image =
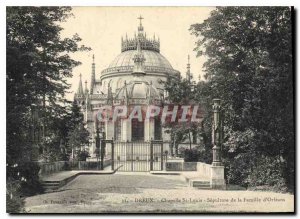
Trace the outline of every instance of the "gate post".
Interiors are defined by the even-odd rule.
[[[96,122],[96,138],[95,136],[96,150],[97,164],[97,168],[99,171],[99,166],[100,150],[100,140],[99,131],[98,122]]]
[[[221,145],[223,141],[222,138],[223,134],[222,133],[222,128],[221,126],[222,124],[220,116],[221,106],[221,100],[219,99],[213,99],[213,115],[212,134],[213,156],[213,160],[211,168],[211,187],[217,189],[225,189],[226,185],[225,186],[224,170],[224,166],[222,165],[221,156]]]
[[[133,142],[131,142],[131,171],[133,171],[133,161],[134,163],[133,157],[134,153],[133,152]]]
[[[101,156],[100,161],[100,169],[103,170],[104,170],[104,156],[105,150],[104,152],[105,148],[105,142],[106,136],[104,131],[102,134],[102,138],[100,142],[101,142],[101,143],[100,147],[101,145],[100,156],[101,154],[100,158]]]
[[[222,143],[221,136],[222,136],[221,131],[222,131],[220,113],[221,108],[220,104],[221,100],[219,99],[213,99],[213,114],[212,135],[213,153],[213,166],[222,166],[221,157],[221,141]]]
[[[163,142],[159,143],[161,144],[161,171],[163,171]]]
[[[150,171],[153,171],[153,141],[151,138],[150,145]]]
[[[111,170],[114,171],[114,140],[112,137],[111,144]]]

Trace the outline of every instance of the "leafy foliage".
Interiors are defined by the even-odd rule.
[[[20,183],[19,181],[7,181],[6,186],[7,186],[6,191],[6,212],[9,213],[21,213],[25,211],[24,207],[24,199],[20,197],[20,193],[19,188],[21,188]]]
[[[29,162],[23,162],[25,163],[16,164],[12,166],[7,166],[7,190],[6,194],[7,208],[7,212],[12,213],[24,212],[23,206],[24,202],[24,197],[33,195],[41,193],[43,190],[38,175],[40,168],[37,163]]]
[[[202,162],[206,163],[211,161],[210,160],[209,158],[212,156],[211,151],[207,150],[204,150],[206,149],[199,146],[198,146],[191,149],[183,148],[179,148],[180,153],[183,157],[184,158],[184,162]]]
[[[74,101],[71,108],[71,112],[69,116],[68,123],[68,127],[70,127],[68,132],[67,139],[67,147],[66,149],[69,155],[72,150],[77,151],[81,151],[81,147],[89,143],[89,133],[83,124],[83,116],[78,105],[77,106],[76,101]]]
[[[261,173],[267,172],[276,166],[278,171],[274,174],[267,174],[259,184],[265,184],[273,186],[276,181],[280,186],[287,187],[292,191],[294,179],[294,140],[293,81],[291,8],[286,7],[219,7],[211,12],[211,16],[200,24],[191,25],[191,32],[198,37],[197,45],[195,49],[199,54],[207,57],[207,61],[204,65],[207,80],[198,91],[197,98],[203,96],[207,101],[216,98],[221,98],[223,102],[224,114],[224,129],[225,135],[223,155],[229,182],[247,185],[256,185],[257,177],[262,177]],[[211,120],[207,119],[204,126],[208,126]],[[272,181],[266,179],[275,177]]]
[[[65,157],[64,146],[66,144],[68,132],[73,127],[68,127],[69,115],[69,103],[65,98],[65,93],[70,86],[65,79],[72,77],[72,69],[81,63],[69,57],[71,53],[90,50],[88,48],[79,44],[82,39],[76,34],[70,38],[61,38],[60,33],[62,29],[59,23],[63,22],[72,15],[70,7],[7,7],[6,22],[7,20],[6,31],[6,76],[7,92],[6,96],[7,106],[6,112],[7,118],[6,154],[7,158],[7,185],[12,184],[19,188],[10,187],[8,190],[8,204],[12,200],[19,204],[9,206],[21,209],[22,202],[19,195],[26,196],[38,191],[39,186],[38,181],[38,166],[30,161],[37,160],[42,158],[47,161],[52,161]],[[12,173],[17,170],[17,175]]]
[[[77,45],[81,40],[77,34],[70,38],[60,38],[60,32],[62,29],[59,24],[71,16],[71,7],[7,7],[7,45],[7,133],[7,160],[13,164],[21,159],[30,160],[34,153],[34,145],[43,152],[44,139],[53,139],[53,135],[56,136],[59,128],[58,124],[63,124],[64,116],[66,116],[66,106],[68,103],[65,98],[65,94],[70,85],[66,81],[67,78],[72,76],[72,69],[81,63],[70,58],[69,54],[75,52],[88,50],[89,48]]]
[[[79,150],[77,153],[77,160],[80,161],[86,161],[86,158],[90,157],[89,152],[84,150],[83,151]]]
[[[168,94],[166,101],[167,102],[177,105],[188,105],[192,106],[196,101],[195,97],[196,93],[194,88],[195,86],[194,82],[184,79],[181,77],[176,79],[169,77],[166,82],[162,82],[164,87]],[[165,132],[170,134],[171,138],[171,146],[175,145],[175,155],[178,156],[178,143],[182,142],[186,140],[190,143],[190,148],[192,143],[192,138],[196,136],[198,132],[201,132],[201,127],[197,122],[186,121],[188,122],[183,122],[165,123],[164,126],[167,130]]]

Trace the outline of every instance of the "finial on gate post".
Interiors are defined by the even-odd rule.
[[[212,134],[213,156],[213,160],[212,165],[215,166],[222,166],[221,157],[221,148],[222,138],[221,140],[222,135],[222,131],[220,114],[221,108],[221,100],[216,98],[217,99],[213,99],[213,107],[212,105],[213,111],[213,115]]]

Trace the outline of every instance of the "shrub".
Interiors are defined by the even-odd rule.
[[[25,163],[15,164],[12,166],[7,166],[7,182],[11,182],[18,181],[19,183],[20,188],[18,191],[22,197],[27,196],[31,196],[43,192],[43,189],[39,180],[39,175],[38,175],[40,168],[38,164],[33,162],[23,162]]]
[[[21,197],[21,191],[20,193],[21,187],[21,182],[17,180],[8,179],[7,181],[6,198],[6,212],[9,213],[20,213],[24,212],[24,207],[23,209],[24,203],[24,198]]]
[[[86,161],[86,158],[90,157],[89,152],[87,151],[78,151],[77,153],[77,157],[78,161]]]
[[[282,174],[283,170],[283,165],[280,160],[272,157],[262,156],[254,158],[250,153],[241,153],[236,156],[232,159],[225,161],[225,168],[227,180],[227,184],[233,184],[240,185],[246,187],[251,190],[264,190],[280,192],[287,192],[287,186],[284,178]]]
[[[285,180],[282,174],[283,170],[283,163],[278,159],[271,157],[260,157],[262,158],[258,160],[249,177],[249,187],[251,187],[251,189],[258,190],[270,190],[278,192],[287,192],[288,190]]]
[[[211,163],[212,159],[212,150],[205,147],[198,146],[191,149],[186,149],[182,147],[180,148],[179,149],[181,156],[182,157],[183,157],[185,162],[196,162]]]
[[[224,159],[223,161],[225,168],[225,174],[228,185],[229,184],[239,185],[244,187],[248,187],[248,182],[249,184],[248,178],[251,173],[251,169],[252,163],[251,165],[252,159],[253,157],[248,153],[241,153],[231,159]]]
[[[196,162],[198,161],[200,152],[197,150],[193,148],[194,149],[185,149],[181,151],[181,153],[183,156],[185,162]]]

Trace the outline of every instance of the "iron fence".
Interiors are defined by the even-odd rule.
[[[139,172],[156,171],[154,170],[160,171],[164,169],[165,158],[163,148],[163,141],[152,141],[150,142],[112,142],[112,164],[116,170],[121,171],[128,172],[130,171]]]

